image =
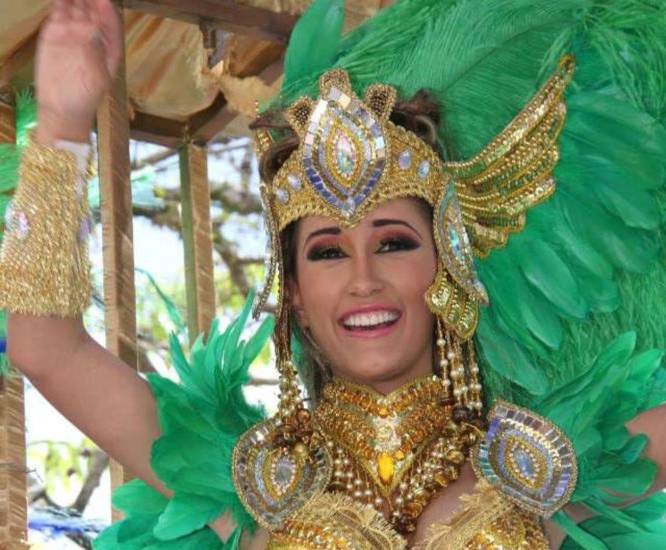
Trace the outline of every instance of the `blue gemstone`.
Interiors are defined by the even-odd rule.
[[[290,173],[287,177],[288,182],[292,189],[296,190],[300,190],[302,186],[301,180],[295,175]]]
[[[6,208],[4,219],[5,224],[8,228],[12,223],[13,213],[13,201],[10,201]]]
[[[459,235],[457,231],[453,225],[450,222],[447,227],[447,233],[449,242],[454,253],[456,257],[459,261],[463,261],[464,258],[461,240]]]
[[[398,157],[398,165],[402,170],[406,170],[410,166],[411,162],[411,154],[410,150],[406,149],[401,152]]]
[[[275,190],[275,195],[278,200],[283,203],[287,203],[289,199],[289,196],[287,191],[283,189],[279,188]]]
[[[425,179],[427,176],[430,170],[430,164],[428,161],[424,160],[419,163],[418,170],[418,174],[421,179]]]
[[[530,478],[534,476],[535,472],[534,465],[531,458],[527,452],[522,449],[517,449],[514,454],[514,458],[519,469],[521,473],[525,476]]]

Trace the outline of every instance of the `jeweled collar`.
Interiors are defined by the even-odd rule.
[[[320,401],[314,411],[314,426],[334,458],[334,470],[329,490],[348,494],[358,501],[373,505],[385,514],[401,533],[412,532],[418,516],[435,492],[457,478],[460,466],[466,459],[470,441],[467,430],[452,421],[453,405],[440,378],[433,376],[426,376],[414,380],[387,395],[382,395],[371,388],[337,378],[324,387]]]
[[[382,395],[370,387],[360,385],[338,378],[326,385],[314,414],[316,426],[325,437],[350,452],[365,468],[385,496],[394,490],[424,443],[432,439],[442,428],[451,415],[451,407],[440,379],[432,376],[425,376],[417,379],[386,395]]]

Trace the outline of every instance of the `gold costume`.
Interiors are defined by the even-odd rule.
[[[381,395],[370,388],[335,379],[325,387],[313,417],[316,433],[333,457],[333,475],[325,493],[310,500],[287,519],[282,527],[273,531],[268,550],[324,549],[395,550],[406,548],[409,534],[414,531],[417,519],[430,500],[450,483],[457,479],[470,447],[478,439],[479,429],[472,424],[460,426],[451,420],[451,404],[438,377],[426,377],[416,380],[387,395]],[[430,525],[426,539],[413,547],[419,550],[539,550],[548,548],[539,518],[534,514],[522,510],[484,481],[479,481],[471,494],[460,496],[461,504],[451,519]]]

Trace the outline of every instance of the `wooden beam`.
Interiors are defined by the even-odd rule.
[[[127,103],[126,71],[123,52],[123,60],[111,89],[102,102],[97,113],[97,134],[103,244],[104,292],[106,347],[132,368],[137,369],[137,357],[132,214],[130,175],[129,140],[130,136]],[[113,488],[130,479],[119,464],[111,461],[111,480]],[[118,520],[121,514],[114,510],[113,517]]]
[[[202,145],[207,143],[214,139],[231,120],[233,116],[226,107],[227,103],[222,93],[220,93],[210,107],[191,116],[188,123],[188,133],[194,143]]]
[[[131,138],[139,141],[143,141],[160,145],[170,148],[176,148],[182,144],[186,137],[187,131],[187,123],[141,112],[137,110],[131,123]]]
[[[208,23],[233,33],[246,34],[280,43],[286,43],[298,17],[289,14],[273,12],[267,9],[254,7],[237,3],[232,0],[189,0],[185,3],[181,0],[125,0],[124,7],[154,14],[159,16],[182,20],[197,24]]]
[[[27,534],[26,467],[23,377],[13,371],[9,376],[0,376],[0,548],[27,548]],[[15,127],[15,115],[13,106],[0,101],[0,143],[16,143]]]
[[[188,317],[188,333],[191,344],[199,333],[208,331],[211,322],[215,315],[215,299],[212,252],[212,227],[210,215],[210,196],[207,167],[207,147],[190,143],[182,145],[179,151],[181,182],[181,200],[182,232],[185,256],[185,275]]]

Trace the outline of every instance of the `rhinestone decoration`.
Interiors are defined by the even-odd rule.
[[[430,170],[430,163],[426,160],[424,160],[419,163],[418,170],[418,174],[421,179],[425,179],[428,175]]]
[[[335,86],[331,86],[326,95],[319,100],[312,111],[303,144],[302,167],[312,189],[331,205],[336,208],[345,216],[351,216],[372,190],[382,175],[387,157],[386,144],[381,124],[359,99],[344,92]]]
[[[302,187],[302,183],[299,177],[294,174],[290,173],[287,177],[287,180],[291,188],[296,191],[300,190]]]
[[[80,242],[84,241],[91,231],[91,223],[90,218],[87,216],[82,219],[77,236],[77,240]]]
[[[398,159],[398,164],[401,169],[405,170],[409,168],[411,164],[411,151],[407,149],[400,152]]]
[[[7,206],[5,212],[4,218],[4,222],[6,227],[9,228],[12,222],[13,216],[13,201],[10,201]]]
[[[543,517],[549,517],[567,502],[576,485],[577,471],[573,446],[566,436],[549,420],[531,411],[500,401],[494,406],[489,415],[490,421],[488,431],[474,454],[472,463],[477,475],[482,476],[506,496],[528,510]]]
[[[278,200],[282,203],[284,204],[288,202],[289,200],[289,196],[288,192],[284,189],[279,188],[275,190],[275,195]]]
[[[27,217],[25,213],[21,211],[17,211],[14,216],[13,225],[12,229],[14,234],[20,239],[24,239],[28,235],[29,225]]]
[[[273,418],[255,425],[240,438],[234,448],[232,469],[234,484],[245,507],[259,524],[271,530],[281,526],[287,518],[312,498],[324,492],[332,475],[332,459],[325,447],[321,447],[312,452],[301,453],[294,447],[270,445],[271,438],[278,428],[277,419]]]
[[[461,211],[457,200],[453,183],[451,181],[446,187],[437,207],[436,226],[435,230],[437,246],[440,247],[440,257],[446,269],[457,283],[467,292],[481,302],[488,302],[488,297],[486,291],[479,279],[475,268],[472,248],[464,224]]]

